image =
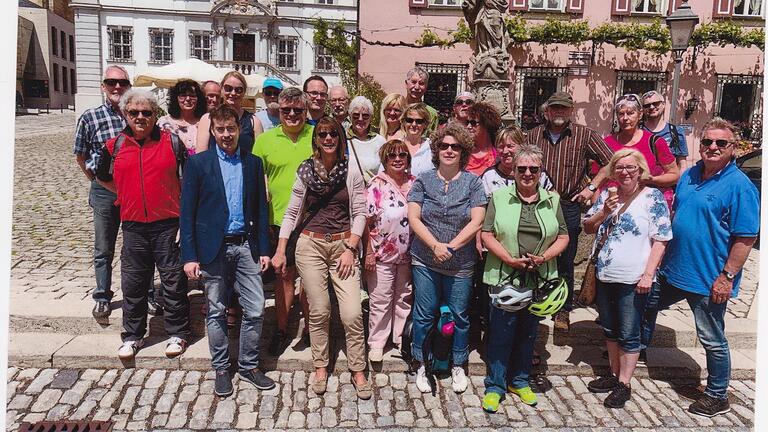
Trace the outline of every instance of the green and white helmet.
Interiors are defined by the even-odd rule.
[[[493,306],[508,312],[516,312],[530,306],[533,295],[532,290],[522,287],[516,286],[511,283],[507,283],[501,286],[496,286],[489,289],[489,298]]]
[[[566,281],[562,278],[558,278],[543,283],[539,288],[539,295],[534,298],[528,309],[531,314],[540,317],[547,317],[552,315],[559,311],[565,303],[568,292]]]

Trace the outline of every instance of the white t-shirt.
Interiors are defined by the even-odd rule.
[[[385,140],[381,135],[377,134],[369,140],[363,141],[357,138],[353,138],[350,140],[354,150],[350,147],[348,152],[349,156],[349,162],[348,169],[353,170],[358,170],[362,167],[362,173],[366,183],[369,183],[372,178],[378,173],[381,164],[378,153]],[[358,157],[360,164],[360,168],[358,168]]]
[[[599,253],[596,265],[597,276],[600,281],[612,283],[634,284],[638,282],[644,272],[651,250],[652,240],[667,241],[672,240],[672,231],[669,210],[662,192],[655,188],[646,187],[634,200],[619,219]],[[609,193],[605,190],[600,193],[597,202],[585,214],[585,219],[590,217],[600,210]],[[613,216],[606,219],[598,230],[592,251],[603,234],[613,220]],[[614,212],[618,213],[621,206]]]
[[[417,177],[421,174],[435,168],[432,162],[431,140],[428,138],[422,142],[421,147],[417,150],[416,154],[412,156],[411,163],[411,168],[410,170],[411,174]]]
[[[482,174],[481,178],[487,196],[490,197],[492,193],[501,188],[512,185],[515,181],[513,177],[505,177],[498,169],[498,163],[494,166],[489,168]],[[555,187],[546,173],[543,169],[540,171],[539,184],[542,188],[548,191],[552,190]]]

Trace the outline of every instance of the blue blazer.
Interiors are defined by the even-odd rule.
[[[221,249],[227,228],[229,213],[223,180],[216,147],[194,155],[187,161],[183,176],[180,224],[181,263],[196,262],[207,265],[215,259]],[[250,153],[241,152],[243,175],[243,200],[246,234],[254,261],[258,262],[260,256],[269,256],[271,251],[268,230],[268,210],[263,165],[260,158]]]

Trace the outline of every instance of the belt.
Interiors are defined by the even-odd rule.
[[[247,236],[244,234],[236,234],[234,235],[225,235],[224,238],[224,243],[230,245],[241,245],[247,241]]]
[[[327,242],[342,240],[350,237],[352,232],[347,231],[340,233],[330,234],[318,233],[306,230],[302,230],[301,234],[305,235],[311,238],[319,239],[323,239]]]

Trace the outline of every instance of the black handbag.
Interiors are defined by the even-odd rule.
[[[308,208],[306,216],[293,230],[290,235],[286,247],[286,262],[287,266],[291,266],[295,265],[295,257],[297,241],[301,233],[314,216],[318,213],[320,209],[326,206],[333,196],[346,187],[346,180],[337,185]]]

